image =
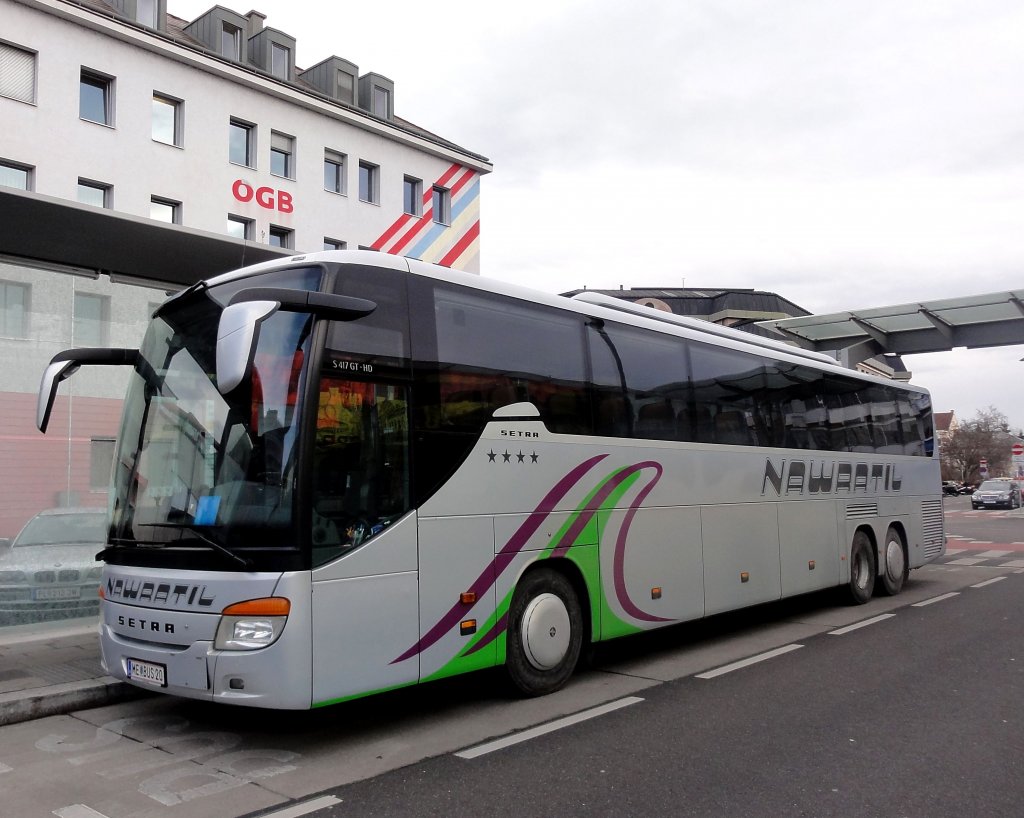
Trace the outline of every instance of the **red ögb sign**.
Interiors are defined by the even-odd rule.
[[[241,202],[249,202],[254,199],[259,206],[271,210],[275,209],[282,213],[292,213],[294,208],[292,195],[285,191],[263,186],[254,188],[243,180],[239,179],[233,183],[231,190],[235,199]]]

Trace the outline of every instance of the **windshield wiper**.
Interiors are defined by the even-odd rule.
[[[252,561],[239,555],[231,550],[206,536],[202,531],[202,527],[191,523],[177,522],[168,522],[164,523],[141,523],[157,528],[165,528],[189,531],[202,543],[238,564],[245,569],[249,569],[252,565]],[[166,546],[172,544],[164,542],[144,541],[133,540],[137,545],[161,545]]]

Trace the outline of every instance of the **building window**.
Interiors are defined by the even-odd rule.
[[[150,208],[150,219],[172,224],[181,224],[181,203],[173,200],[166,199],[159,197],[152,197]]]
[[[243,165],[247,167],[254,167],[256,127],[252,124],[232,118],[230,122],[229,139],[229,161],[234,164]]]
[[[323,244],[323,250],[343,250],[347,248],[347,242],[326,237],[324,237]]]
[[[227,234],[238,239],[248,240],[252,240],[254,235],[254,220],[234,215],[229,215],[227,222]]]
[[[77,346],[98,347],[106,346],[108,342],[109,310],[109,297],[90,293],[76,292],[74,296],[73,317],[73,344]]]
[[[77,201],[81,203],[103,208],[112,208],[112,188],[110,185],[79,178],[77,186]]]
[[[355,78],[351,73],[343,70],[338,70],[337,75],[337,88],[338,98],[351,104],[354,100]]]
[[[0,281],[0,336],[16,338],[26,338],[28,333],[28,323],[30,286],[26,284],[4,281]]]
[[[325,150],[324,165],[324,189],[334,193],[345,194],[346,190],[346,155],[329,150]]]
[[[109,486],[115,449],[115,438],[92,438],[90,442],[90,490],[97,491],[105,491]]]
[[[289,178],[294,178],[294,138],[271,130],[270,172],[274,175]]]
[[[180,147],[182,143],[181,113],[182,109],[182,101],[155,93],[152,100],[152,139],[159,142]]]
[[[31,190],[32,176],[32,167],[10,162],[0,161],[0,186],[9,187],[24,190]]]
[[[372,113],[376,116],[385,119],[389,118],[390,102],[390,93],[387,89],[377,86],[373,86],[372,93]]]
[[[432,200],[433,222],[446,225],[450,224],[450,190],[441,187],[434,186],[432,192]]]
[[[288,80],[289,76],[290,49],[275,43],[271,43],[271,74],[279,79]]]
[[[293,239],[294,235],[294,231],[289,229],[271,225],[269,228],[269,245],[289,249],[293,249],[294,245]]]
[[[403,203],[404,213],[415,216],[422,216],[422,180],[405,175],[403,185]]]
[[[28,103],[35,102],[36,54],[8,44],[0,42],[0,96]]]
[[[365,162],[359,162],[359,197],[361,201],[375,204],[379,202],[379,167],[375,165]]]
[[[158,0],[136,0],[136,10],[135,21],[144,26],[155,29],[159,27],[157,18],[159,5]]]
[[[80,118],[89,121],[109,126],[113,126],[113,79],[88,70],[83,68],[80,77]]]
[[[235,61],[241,61],[241,30],[237,27],[226,22],[222,23],[221,38],[221,54],[226,57]]]

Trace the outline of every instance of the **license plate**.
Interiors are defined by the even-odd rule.
[[[80,599],[80,588],[76,587],[53,587],[51,588],[36,588],[32,590],[32,599],[36,601],[46,601]]]
[[[995,504],[997,501],[993,498],[986,498],[982,501],[985,503],[991,504]]]
[[[155,686],[163,687],[167,686],[165,665],[128,658],[127,663],[127,676],[131,680]]]

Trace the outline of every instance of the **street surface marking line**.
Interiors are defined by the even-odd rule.
[[[944,551],[946,555],[953,555],[966,552],[969,549],[955,548],[948,548]]]
[[[1024,568],[1024,560],[1013,560],[1002,564],[998,567],[1013,568]]]
[[[11,772],[13,768],[5,764],[0,763],[0,774]]]
[[[76,804],[53,811],[52,814],[58,816],[58,818],[106,818],[108,817],[83,804]]]
[[[298,818],[320,809],[342,803],[343,800],[331,795],[316,798],[299,804],[293,805],[271,813],[264,814],[261,818]]]
[[[994,578],[993,578],[971,586],[969,587],[973,588],[981,588],[998,582],[1007,578],[1004,576],[999,576]]]
[[[942,595],[916,603],[912,603],[911,607],[921,607],[952,598],[960,594],[958,592],[952,592]]]
[[[976,554],[976,556],[986,558],[995,558],[1004,557],[1014,552],[1007,550],[989,550]]]
[[[843,635],[853,631],[885,620],[896,615],[892,613],[886,613],[828,632],[828,635]]]
[[[972,566],[987,561],[983,558],[976,558],[972,557],[970,558],[961,558],[949,561],[946,565],[955,565]]]
[[[555,721],[457,752],[455,756],[470,760],[478,757],[546,734],[617,710],[644,701],[641,697],[627,697],[622,699],[592,708]]]
[[[705,679],[711,679],[725,674],[790,652],[803,647],[803,645],[794,643],[723,666],[707,672],[696,675],[696,678]]]

